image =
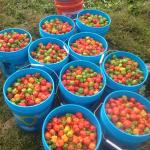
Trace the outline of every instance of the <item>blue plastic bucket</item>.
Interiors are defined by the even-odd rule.
[[[15,72],[16,68],[15,66],[14,68],[14,65],[10,63],[4,63],[0,62],[0,71],[1,69],[3,74],[6,78],[13,72]]]
[[[80,32],[82,33],[78,33],[74,35],[69,39],[68,44],[70,52],[71,57],[70,55],[71,60],[81,60],[90,61],[90,62],[98,64],[103,53],[105,53],[107,51],[108,47],[107,41],[101,36],[97,34],[89,32]],[[81,38],[86,38],[84,37],[88,36],[101,43],[102,43],[103,47],[104,47],[104,51],[98,55],[94,56],[86,56],[76,53],[73,49],[72,51],[71,45],[77,40]]]
[[[19,28],[10,28],[8,29],[7,29],[0,31],[0,34],[2,34],[6,32],[11,32],[13,31],[24,34],[25,33],[27,34],[30,39],[29,44],[25,47],[17,51],[13,52],[1,52],[0,50],[0,60],[2,63],[4,69],[1,70],[5,70],[2,72],[7,76],[11,74],[26,63],[28,63],[28,50],[29,46],[32,41],[32,39],[31,34],[27,31],[23,29]]]
[[[118,128],[113,124],[107,115],[105,108],[105,107],[107,103],[110,99],[111,98],[116,98],[120,97],[124,95],[135,98],[136,100],[142,104],[147,108],[148,112],[150,112],[150,103],[147,99],[140,95],[134,92],[132,92],[124,90],[119,90],[121,91],[117,91],[113,92],[106,97],[99,113],[100,113],[100,120],[104,133],[110,137],[110,139],[115,140],[115,142],[119,143],[120,144],[124,147],[126,148],[133,147],[137,146],[137,145],[150,139],[150,132],[149,134],[139,135],[133,135],[129,134]]]
[[[56,38],[64,41],[68,39],[70,38],[68,37],[71,37],[75,32],[75,24],[73,20],[68,17],[61,15],[50,15],[52,16],[48,16],[41,20],[39,24],[39,28],[40,36],[43,37],[47,37]],[[42,25],[43,25],[45,21],[49,21],[53,19],[56,19],[57,18],[65,22],[67,22],[73,27],[71,31],[64,34],[51,34],[47,32],[46,32],[42,29]]]
[[[26,59],[27,61],[28,52],[27,54],[28,48],[29,46],[32,41],[32,39],[31,34],[27,31],[23,29],[17,28],[11,28],[7,29],[0,31],[0,34],[2,34],[6,32],[10,32],[14,31],[19,33],[24,34],[26,33],[30,39],[30,41],[28,45],[22,49],[19,50],[14,52],[0,52],[0,60],[1,62],[5,62],[14,64],[18,64],[23,63]]]
[[[102,95],[105,88],[106,83],[106,79],[105,76],[98,66],[92,63],[87,61],[83,61],[79,60],[80,61],[73,61],[69,63],[63,67],[60,73],[59,80],[59,85],[60,93],[65,103],[69,103],[76,104],[90,108],[96,103],[100,101],[101,99],[101,95]],[[90,96],[79,96],[72,93],[65,88],[63,84],[61,79],[63,74],[64,74],[64,72],[71,66],[76,66],[74,67],[79,66],[86,67],[90,68],[99,73],[102,74],[103,80],[103,87],[99,92],[94,95]]]
[[[12,74],[5,82],[3,87],[3,91],[4,99],[6,103],[12,112],[14,116],[19,127],[27,131],[34,131],[39,129],[42,125],[44,119],[49,112],[50,112],[54,98],[55,92],[54,87],[55,89],[53,80],[49,74],[42,70],[34,68],[30,68],[26,69],[20,70]],[[16,80],[17,79],[26,75],[27,74],[33,74],[37,72],[41,74],[41,76],[42,76],[50,82],[52,83],[53,88],[51,92],[51,95],[44,101],[37,105],[31,106],[27,106],[25,107],[17,105],[11,102],[7,97],[7,88],[11,86]]]
[[[76,23],[78,28],[81,32],[91,32],[99,34],[102,36],[105,36],[109,30],[110,28],[111,20],[110,16],[106,13],[102,11],[93,9],[87,9],[85,10],[81,10],[77,15]],[[80,16],[85,14],[87,13],[94,14],[103,16],[103,17],[107,18],[108,22],[109,22],[108,25],[101,27],[91,27],[86,25],[80,21]]]
[[[56,108],[48,114],[45,120],[44,121],[42,128],[42,141],[44,149],[45,150],[50,150],[50,149],[46,141],[45,136],[45,129],[48,123],[52,118],[64,115],[67,113],[72,113],[81,112],[87,120],[89,120],[95,127],[96,125],[97,133],[97,144],[95,150],[100,150],[100,145],[102,138],[102,134],[101,127],[97,119],[92,112],[87,109],[83,107],[78,105],[68,104],[66,105],[60,106]]]
[[[69,49],[67,45],[62,41],[61,40],[48,37],[44,37],[46,38],[41,38],[36,40],[33,42],[32,43],[29,47],[28,52],[29,62],[32,64],[42,64],[53,70],[59,74],[60,71],[64,65],[68,63],[69,59],[69,52],[68,48]],[[39,44],[39,43],[43,43],[45,45],[49,43],[57,44],[58,45],[66,50],[67,54],[67,55],[64,60],[61,61],[56,63],[50,63],[44,64],[39,62],[32,57],[31,52],[36,50],[36,49]]]
[[[141,59],[137,56],[131,53],[122,51],[115,51],[117,52],[113,52],[107,55],[104,60],[102,64],[102,69],[103,71],[106,76],[107,86],[113,90],[122,90],[137,91],[143,86],[146,81],[148,77],[148,70],[145,64],[142,59]],[[113,54],[114,55],[118,57],[126,57],[130,58],[138,63],[141,70],[143,71],[144,75],[144,81],[139,84],[131,86],[129,86],[118,83],[111,79],[111,77],[107,74],[105,69],[105,65],[108,60],[112,58]]]

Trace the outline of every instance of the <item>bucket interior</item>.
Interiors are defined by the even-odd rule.
[[[78,13],[77,18],[78,23],[82,23],[81,24],[92,29],[97,29],[101,28],[102,29],[108,26],[110,26],[111,22],[111,20],[110,16],[106,13],[105,12],[94,9],[84,9],[86,10],[82,10]],[[93,14],[97,15],[100,15],[106,18],[108,21],[109,22],[106,26],[102,27],[90,27],[83,24],[80,20],[80,16],[84,15],[85,14],[87,13]]]
[[[64,22],[67,22],[73,27],[71,31],[64,34],[51,34],[52,35],[58,36],[59,35],[65,35],[70,33],[75,30],[75,25],[73,21],[74,20],[72,20],[69,18],[65,16],[61,15],[50,15],[52,16],[48,16],[40,21],[39,27],[42,32],[45,33],[50,34],[50,33],[45,32],[42,28],[42,24],[43,25],[45,21],[49,21],[55,19],[59,19]]]
[[[20,70],[16,72],[10,76],[9,77],[5,82],[3,88],[4,99],[5,101],[12,111],[17,112],[29,114],[36,112],[41,112],[39,111],[43,108],[41,107],[46,105],[48,101],[46,100],[50,99],[50,101],[52,101],[51,97],[54,97],[54,92],[55,87],[54,82],[50,75],[44,71],[39,69],[31,68],[26,69]],[[28,74],[32,74],[37,73],[37,72],[41,74],[42,78],[43,77],[50,82],[51,82],[51,83],[53,87],[51,93],[51,95],[45,100],[39,104],[37,105],[24,107],[14,104],[8,99],[6,94],[7,92],[8,87],[10,87],[16,80],[17,79],[23,77]],[[28,111],[25,110],[28,109]]]
[[[95,127],[96,125],[97,131],[97,143],[96,150],[100,150],[98,149],[102,139],[102,134],[101,127],[98,121],[94,115],[93,116],[92,112],[85,108],[80,106],[71,104],[67,104],[67,105],[60,106],[56,108],[51,112],[48,115],[45,120],[43,124],[42,131],[42,141],[45,148],[48,148],[48,146],[45,139],[44,135],[46,126],[49,121],[54,117],[56,116],[59,117],[57,116],[62,116],[66,114],[67,113],[72,113],[81,112],[87,120],[89,120]]]
[[[144,84],[148,77],[148,70],[145,64],[142,59],[141,59],[137,56],[131,53],[122,51],[115,51],[117,52],[113,52],[106,56],[104,60],[102,65],[102,69],[104,72],[106,76],[107,79],[108,77],[108,81],[109,80],[114,84],[120,88],[120,91],[122,86],[122,90],[124,88],[128,88],[133,90],[136,91],[140,89],[138,88],[142,88],[140,87]],[[139,65],[140,71],[141,69],[144,75],[144,80],[140,83],[136,85],[130,86],[124,85],[116,82],[112,79],[111,78],[106,72],[105,65],[109,59],[110,59],[114,56],[112,55],[116,55],[118,57],[127,57],[137,62]],[[111,89],[112,87],[111,82],[110,85],[108,85]]]
[[[68,43],[70,50],[74,53],[76,53],[76,54],[81,56],[84,57],[88,58],[89,57],[89,58],[94,57],[96,57],[102,54],[107,51],[108,47],[107,41],[101,36],[97,34],[90,32],[81,32],[83,33],[78,33],[74,35],[69,39]],[[93,56],[85,56],[77,53],[73,51],[71,47],[72,44],[77,40],[81,38],[83,38],[88,37],[86,36],[90,37],[99,42],[103,44],[102,45],[104,49],[105,50],[98,55]]]
[[[144,97],[134,92],[132,92],[124,90],[119,90],[121,91],[116,91],[109,94],[105,99],[101,109],[99,112],[99,113],[101,117],[102,126],[104,131],[106,131],[106,135],[107,134],[111,136],[121,144],[124,145],[132,145],[140,143],[145,141],[149,139],[150,137],[150,132],[149,134],[139,135],[132,135],[127,133],[120,129],[116,127],[112,121],[111,121],[107,115],[105,108],[106,105],[108,101],[112,98],[117,98],[122,96],[125,95],[130,98],[132,97],[136,99],[136,101],[140,102],[142,104],[146,107],[147,111],[150,112],[150,104],[148,100]]]

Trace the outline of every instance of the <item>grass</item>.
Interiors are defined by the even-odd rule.
[[[150,32],[149,28],[150,24],[150,1],[146,0],[135,0],[137,1],[129,0],[125,1],[119,0],[85,0],[85,8],[94,8],[102,10],[109,13],[112,19],[112,23],[110,31],[106,38],[108,41],[111,49],[117,49],[130,51],[138,55],[146,62],[150,62],[150,41],[149,43]],[[18,27],[27,29],[32,35],[34,40],[39,37],[38,28],[38,24],[41,18],[48,15],[54,14],[55,12],[53,3],[49,0],[4,0],[0,0],[1,9],[0,10],[0,30],[10,27]],[[0,81],[0,116],[0,150],[25,150],[29,149],[36,150],[41,150],[41,138],[40,140],[41,133],[37,133],[35,134],[31,133],[27,133],[19,129],[16,125],[11,113],[8,109],[4,102],[2,95],[2,88],[4,80],[1,74]],[[150,145],[147,145],[142,147],[143,150],[147,150],[150,149]]]

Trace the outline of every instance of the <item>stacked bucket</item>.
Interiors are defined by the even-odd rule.
[[[68,113],[82,112],[88,120],[92,122],[96,126],[98,135],[97,140],[96,150],[99,150],[102,139],[102,135],[109,138],[109,144],[115,144],[121,147],[131,149],[135,149],[135,145],[137,145],[150,139],[150,134],[140,135],[136,135],[138,136],[128,134],[122,131],[112,124],[106,113],[105,106],[107,102],[110,98],[115,98],[119,96],[125,95],[135,98],[148,108],[148,112],[150,112],[150,103],[147,99],[140,95],[136,93],[143,86],[147,79],[148,75],[148,70],[146,66],[142,60],[138,57],[133,54],[127,52],[117,51],[112,52],[109,54],[107,41],[105,40],[105,36],[110,28],[111,20],[108,14],[98,10],[81,10],[78,14],[75,22],[71,19],[65,16],[61,15],[53,15],[43,18],[39,24],[39,31],[41,38],[38,39],[32,42],[32,38],[30,34],[26,31],[22,29],[7,29],[0,32],[1,33],[10,31],[15,30],[21,33],[27,33],[30,38],[30,42],[25,48],[20,50],[16,52],[0,52],[1,67],[5,76],[9,76],[4,84],[3,91],[5,101],[8,106],[11,110],[16,119],[17,124],[23,129],[27,131],[35,131],[40,130],[42,125],[42,142],[45,150],[49,149],[44,136],[45,130],[47,124],[53,117],[62,115]],[[7,94],[7,89],[19,78],[24,76],[28,74],[33,74],[37,72],[40,73],[46,79],[52,83],[53,87],[51,94],[45,101],[41,103],[34,106],[29,106],[25,107],[17,105],[13,103],[8,99]],[[65,88],[62,82],[62,77],[64,73],[70,66],[77,66],[88,67],[92,69],[96,72],[102,74],[103,80],[103,86],[101,90],[94,95],[90,96],[79,96],[72,93]],[[130,58],[137,62],[144,74],[144,78],[143,82],[134,86],[127,86],[118,83],[111,79],[107,73],[105,69],[105,63],[114,55],[120,57],[125,56]],[[32,57],[31,52],[35,51],[39,43],[48,44],[49,42],[54,44],[58,44],[66,50],[67,54],[65,59],[57,63],[51,63],[45,64],[39,62]],[[88,36],[102,43],[104,50],[100,55],[94,56],[86,56],[80,55],[74,52],[71,47],[71,44],[78,39]],[[45,21],[49,21],[56,18],[68,23],[72,26],[72,30],[64,34],[51,34],[43,30],[42,26]],[[81,15],[86,13],[95,14],[100,15],[107,18],[109,24],[103,27],[97,27],[93,28],[85,25],[79,19]],[[58,107],[53,105],[58,99],[59,96],[59,105],[63,105]],[[25,65],[27,61],[29,65]],[[93,110],[96,113],[92,113]],[[16,70],[19,68],[18,72]]]

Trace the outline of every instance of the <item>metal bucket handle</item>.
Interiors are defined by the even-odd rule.
[[[120,50],[109,50],[103,53],[99,62],[100,67],[101,66],[105,57],[105,55],[115,52],[118,52]]]
[[[55,77],[52,77],[56,85],[57,85],[55,89],[55,95],[56,95],[58,91],[58,88],[59,84],[58,86],[59,80],[59,78],[56,72],[53,70],[49,68],[48,67],[41,64],[29,64],[25,66],[24,66],[18,69],[21,70],[26,68],[35,67],[39,67],[47,69],[49,71],[46,73],[52,74],[54,74]],[[54,78],[58,80],[56,82],[54,79]],[[49,73],[49,72],[50,72],[51,73]]]

